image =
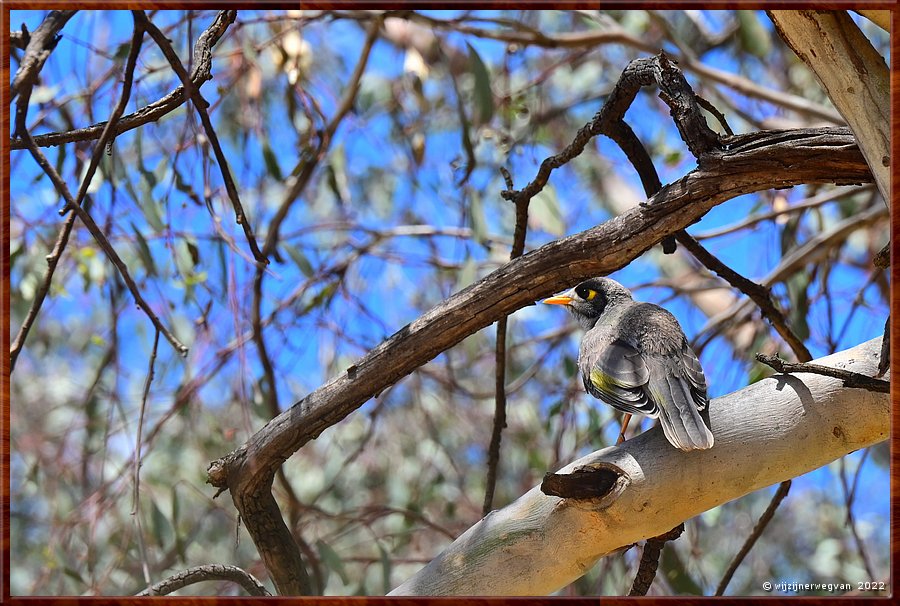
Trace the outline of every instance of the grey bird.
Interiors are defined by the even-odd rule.
[[[578,365],[587,392],[626,414],[625,426],[631,414],[640,414],[659,419],[665,436],[672,445],[682,450],[708,449],[713,446],[714,438],[709,428],[707,386],[701,364],[689,345],[680,324],[671,313],[655,304],[635,301],[630,291],[612,279],[600,277],[587,280],[567,292],[542,301],[547,304],[564,305],[586,331],[580,346]]]

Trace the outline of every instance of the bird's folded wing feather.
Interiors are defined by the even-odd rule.
[[[691,387],[691,392],[699,410],[704,410],[708,402],[707,391],[707,386],[704,373],[701,365],[696,355],[685,341],[682,351],[682,359],[684,370],[684,375],[687,379]]]
[[[622,411],[634,414],[640,414],[655,418],[659,411],[656,403],[649,399],[644,388],[650,377],[650,371],[640,352],[632,346],[619,339],[605,348],[587,372],[583,372],[583,378],[586,390],[593,395]]]

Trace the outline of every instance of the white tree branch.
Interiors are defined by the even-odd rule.
[[[843,387],[842,380],[806,373],[791,375],[776,375],[710,402],[710,418],[716,445],[708,451],[681,452],[671,447],[656,427],[618,446],[602,449],[566,466],[560,473],[586,468],[611,470],[621,475],[607,495],[596,499],[562,499],[545,495],[537,486],[502,510],[494,511],[463,534],[441,554],[389,595],[545,595],[566,586],[589,570],[599,558],[622,547],[665,532],[693,516],[754,491],[813,470],[858,449],[886,440],[890,427],[890,395]],[[816,361],[820,364],[873,376],[877,371],[881,337]]]

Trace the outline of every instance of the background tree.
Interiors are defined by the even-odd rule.
[[[239,519],[233,503],[206,484],[206,466],[258,435],[263,425],[333,378],[366,374],[359,360],[396,332],[514,258],[623,214],[648,198],[631,159],[608,137],[594,137],[528,201],[501,193],[527,186],[543,160],[567,148],[605,102],[630,60],[667,50],[696,92],[722,111],[734,133],[844,125],[810,70],[781,42],[766,14],[751,12],[610,11],[309,11],[10,12],[10,24],[26,24],[12,39],[10,155],[11,470],[12,594],[134,594],[176,572],[205,563],[236,564],[275,590],[270,574],[275,564],[297,571],[296,583],[316,593],[384,593],[401,584],[492,508],[503,507],[563,465],[616,439],[617,417],[582,393],[574,365],[579,335],[565,315],[517,303],[541,298],[563,271],[539,284],[510,282],[484,308],[514,312],[497,327],[481,329],[386,387],[354,413],[317,419],[316,437],[276,470],[273,495],[301,558],[294,562],[258,549],[246,532],[256,518]],[[888,312],[888,277],[872,260],[888,240],[887,207],[873,185],[825,186],[826,174],[812,185],[759,191],[710,208],[688,232],[731,269],[772,289],[774,303],[811,358],[834,353],[880,335]],[[799,478],[729,585],[728,594],[762,594],[762,580],[886,580],[888,561],[887,448],[882,442]],[[797,354],[741,293],[706,268],[682,237],[674,255],[654,247],[613,275],[644,299],[663,304],[679,317],[704,364],[713,397],[730,393],[769,374],[753,353]],[[772,496],[766,489],[698,515],[664,553],[652,594],[711,594]],[[625,114],[664,184],[676,182],[696,166],[662,100],[645,88]],[[631,584],[641,554],[632,549],[602,561],[561,594],[623,594]],[[885,31],[854,14],[850,16],[883,57],[889,44]],[[230,584],[185,586],[184,594],[240,593]],[[498,410],[506,413],[501,441],[491,428]]]

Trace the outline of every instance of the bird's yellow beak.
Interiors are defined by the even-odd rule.
[[[564,294],[551,297],[542,301],[546,304],[561,305],[569,305],[573,301],[572,297]]]

